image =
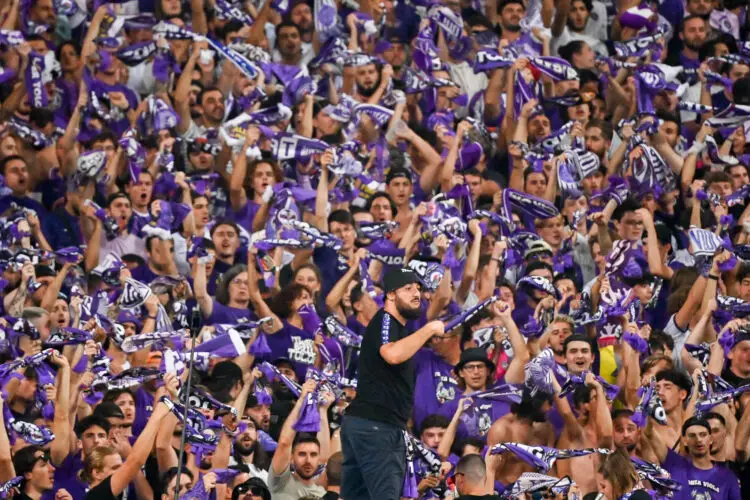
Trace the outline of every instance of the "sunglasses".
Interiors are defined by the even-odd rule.
[[[264,492],[264,488],[260,486],[255,484],[250,484],[245,483],[238,485],[235,489],[236,492],[241,495],[248,494],[252,496],[263,496]]]
[[[44,452],[43,454],[38,457],[35,458],[35,463],[38,462],[42,462],[42,465],[46,465],[50,463],[51,458],[49,452]]]

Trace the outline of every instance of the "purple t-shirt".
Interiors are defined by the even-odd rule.
[[[283,320],[283,328],[274,334],[266,335],[271,354],[264,356],[263,360],[271,361],[281,358],[288,358],[294,365],[298,381],[301,382],[305,380],[308,367],[313,366],[315,362],[314,335],[296,327]],[[321,351],[324,361],[324,371],[341,374],[344,361],[343,350],[336,340],[326,338]],[[325,359],[327,354],[329,358]]]
[[[251,321],[253,316],[249,308],[235,308],[224,305],[220,303],[215,299],[213,299],[213,309],[211,315],[204,319],[204,325],[209,325],[227,323],[229,324],[244,323]]]
[[[705,470],[695,467],[691,461],[669,449],[665,460],[661,465],[670,473],[673,479],[682,485],[682,489],[674,495],[675,500],[684,499],[741,500],[738,478],[731,470],[721,465],[714,465],[711,469]]]
[[[81,481],[78,476],[79,472],[83,469],[84,464],[81,456],[81,452],[70,453],[59,466],[55,465],[53,489],[42,494],[42,500],[54,500],[56,491],[60,489],[64,489],[68,491],[73,498],[83,498],[86,493],[87,484]]]
[[[471,407],[461,415],[458,428],[456,434],[456,441],[471,437],[486,440],[486,436],[492,424],[497,420],[510,412],[510,404],[505,402],[492,400],[483,398],[475,399]],[[452,420],[458,405],[461,395],[446,403],[440,408],[440,413]]]
[[[446,362],[430,349],[424,348],[418,351],[413,358],[415,374],[414,409],[414,423],[417,428],[421,427],[421,423],[428,415],[440,413],[441,406],[459,398],[460,392],[456,382],[452,375],[453,366]]]
[[[244,206],[239,211],[230,210],[229,214],[229,218],[245,229],[252,233],[253,231],[252,224],[253,226],[253,220],[261,205],[249,199]]]
[[[132,430],[134,435],[139,435],[144,429],[153,410],[154,400],[153,396],[146,391],[143,387],[139,387],[135,392],[134,396],[135,402],[135,415]]]
[[[148,284],[159,277],[159,276],[150,269],[148,265],[143,265],[135,268],[131,270],[131,274],[132,278],[145,284]]]

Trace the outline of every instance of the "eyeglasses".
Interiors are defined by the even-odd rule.
[[[468,364],[463,366],[461,370],[472,371],[478,371],[487,366],[483,363],[478,363],[474,364]]]
[[[230,282],[235,285],[240,285],[249,286],[249,282],[248,280],[244,280],[237,278],[234,279]]]

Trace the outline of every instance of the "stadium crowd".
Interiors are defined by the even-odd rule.
[[[0,451],[0,498],[60,500],[539,499],[654,499],[737,500],[750,497],[750,22],[748,2],[737,0],[0,0]]]

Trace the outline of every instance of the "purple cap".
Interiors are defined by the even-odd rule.
[[[116,322],[121,324],[128,323],[133,323],[139,332],[142,327],[142,323],[139,318],[130,311],[126,310],[123,310],[118,314]]]

